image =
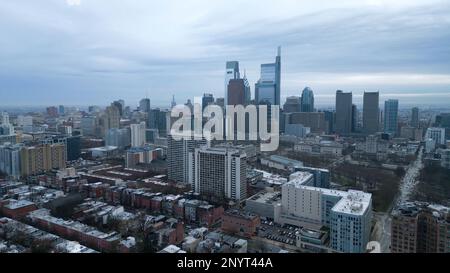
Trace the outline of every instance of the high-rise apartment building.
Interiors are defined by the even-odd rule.
[[[221,147],[214,148],[200,147],[195,150],[195,157],[194,162],[195,170],[194,191],[211,199],[222,200],[230,199],[236,201],[243,201],[247,197],[246,184],[246,154],[237,149]]]
[[[352,93],[348,92],[346,93],[340,90],[336,90],[336,101],[335,124],[335,132],[339,134],[346,135],[350,134],[352,130],[352,120],[353,122],[352,115]]]
[[[21,175],[26,176],[39,174],[54,169],[60,169],[66,167],[66,152],[65,145],[61,143],[56,144],[45,144],[29,147],[23,147],[20,152],[21,166]]]
[[[139,147],[144,146],[146,138],[145,132],[146,128],[145,122],[142,122],[138,124],[132,124],[130,125],[131,135],[131,146],[134,147]]]
[[[367,135],[373,134],[379,131],[379,119],[380,115],[379,108],[379,92],[364,92],[363,101],[363,133]]]
[[[168,175],[168,179],[181,183],[193,184],[194,178],[194,169],[193,165],[194,161],[194,154],[195,148],[199,147],[203,145],[208,145],[207,139],[196,140],[192,138],[188,139],[186,138],[179,140],[175,139],[170,133],[167,138],[168,144],[167,155]]]
[[[115,128],[108,130],[108,131],[105,137],[105,145],[108,146],[113,146],[118,147],[119,150],[123,150],[131,145],[131,135],[130,128],[124,128],[122,129]]]
[[[17,144],[6,144],[4,145],[0,145],[0,171],[16,179],[20,178],[21,173],[20,172],[20,151],[22,147],[21,145]]]

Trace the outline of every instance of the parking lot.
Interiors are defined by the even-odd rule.
[[[273,222],[274,221],[269,221],[263,220],[265,221],[261,221],[261,226],[259,230],[259,236],[270,240],[286,244],[292,245],[296,246],[296,236],[301,228],[295,226],[287,225],[282,226]]]

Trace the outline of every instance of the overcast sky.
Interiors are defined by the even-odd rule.
[[[325,104],[333,101],[336,89],[352,91],[358,100],[363,91],[380,91],[383,98],[399,98],[401,103],[441,103],[450,101],[450,1],[382,0],[323,1],[277,0],[170,0],[158,1],[136,0],[16,0],[1,2],[0,11],[0,105],[47,105],[56,104],[77,105],[106,104],[121,97],[130,105],[137,105],[139,99],[148,95],[155,106],[168,105],[173,93],[178,103],[207,92],[222,97],[224,93],[224,77],[225,61],[239,60],[241,71],[245,70],[254,92],[254,83],[258,80],[260,64],[274,61],[278,44],[282,46],[282,102],[287,95],[299,95],[305,86],[310,86],[315,92],[317,104]]]

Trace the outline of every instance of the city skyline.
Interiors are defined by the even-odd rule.
[[[54,0],[48,3],[38,3],[23,1],[4,4],[1,11],[1,25],[9,35],[2,39],[0,55],[4,61],[0,68],[2,106],[66,104],[71,105],[105,104],[119,97],[136,104],[147,95],[155,106],[169,105],[173,93],[179,102],[210,92],[216,97],[223,97],[223,80],[225,62],[235,60],[240,62],[240,71],[245,71],[254,98],[254,84],[258,81],[260,64],[272,62],[279,44],[283,49],[283,60],[281,70],[281,105],[290,95],[300,95],[304,87],[309,86],[314,90],[317,105],[333,104],[335,90],[339,89],[353,93],[357,104],[363,92],[380,91],[380,102],[389,98],[402,100],[402,104],[441,105],[450,95],[450,71],[447,61],[450,56],[450,51],[446,45],[450,39],[448,13],[450,5],[444,1],[347,1],[337,4],[332,2],[322,5],[293,1],[269,2],[257,6],[252,0],[242,4],[238,12],[227,2],[217,1],[210,3],[190,0],[191,12],[186,14],[182,4],[178,6],[171,2],[121,5],[115,2]],[[167,26],[163,31],[154,26],[159,25]],[[257,11],[247,15],[249,9]]]

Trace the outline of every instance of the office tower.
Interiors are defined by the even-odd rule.
[[[395,100],[391,99],[386,101],[385,100],[384,117],[384,131],[385,133],[394,134],[394,136],[397,132],[398,126],[398,100]]]
[[[209,199],[216,200],[223,200],[230,199],[236,201],[243,201],[247,198],[246,185],[246,154],[237,149],[221,147],[216,148],[200,147],[195,150],[195,161],[194,159],[195,172],[194,191]]]
[[[2,119],[1,117],[0,131],[0,135],[13,135],[15,131],[14,132],[14,127],[11,123],[10,125],[9,114],[6,112],[4,112],[2,113],[1,114]]]
[[[118,147],[119,150],[123,150],[130,146],[131,144],[131,133],[130,128],[122,128],[124,129],[112,128],[114,129],[109,129],[105,137],[105,145],[108,146],[113,146]]]
[[[274,105],[280,105],[280,90],[281,56],[281,47],[278,47],[278,54],[276,58],[276,62],[267,64],[261,64],[261,73],[260,78],[255,85],[255,98],[256,104],[267,103]]]
[[[145,142],[145,133],[146,127],[145,122],[142,122],[138,124],[132,124],[130,125],[131,133],[131,146],[134,147],[139,147],[144,146]]]
[[[283,105],[283,109],[284,113],[286,113],[301,112],[301,101],[300,97],[296,96],[289,96],[291,97],[287,97],[286,100],[285,104]]]
[[[105,132],[109,129],[114,128],[118,128],[120,127],[120,123],[121,111],[118,105],[120,105],[119,103],[115,103],[110,106],[107,107],[105,111],[104,122],[103,127],[104,125]]]
[[[352,119],[351,132],[355,132],[357,131],[358,123],[357,125],[358,121],[358,112],[357,107],[354,103],[352,106]]]
[[[435,127],[440,127],[445,128],[446,132],[446,138],[449,139],[450,139],[450,113],[443,113],[436,116]]]
[[[148,128],[151,129],[158,129],[158,133],[164,138],[167,134],[167,130],[170,129],[170,125],[168,128],[167,120],[167,116],[170,115],[170,112],[157,108],[155,109],[151,109],[149,113],[148,124]]]
[[[67,161],[71,161],[78,160],[81,156],[81,136],[70,136],[65,138],[66,140],[66,155]]]
[[[445,145],[446,140],[445,135],[445,128],[444,128],[431,127],[427,129],[425,138],[426,140],[431,139],[433,140],[435,145]]]
[[[1,115],[1,124],[10,124],[9,115],[7,112],[2,112]]]
[[[304,112],[314,112],[314,97],[313,90],[309,87],[305,87],[303,91],[302,90],[301,103],[301,111]]]
[[[224,98],[220,98],[220,97],[216,99],[216,104],[221,107],[224,108],[225,104],[225,100]]]
[[[411,121],[410,123],[411,127],[418,128],[419,126],[419,108],[417,107],[413,107],[411,111]]]
[[[227,105],[234,105],[232,106],[239,105],[245,105],[246,103],[246,88],[245,83],[243,79],[232,79],[229,81],[228,88],[228,92]]]
[[[194,149],[203,145],[209,145],[206,139],[196,140],[192,138],[188,139],[186,138],[179,140],[174,139],[170,133],[167,137],[168,143],[167,155],[168,177],[171,180],[181,183],[185,183],[193,185],[194,179]]]
[[[327,134],[332,134],[334,132],[335,114],[333,111],[323,111],[325,117],[325,121],[327,125]]]
[[[20,155],[21,145],[17,144],[6,144],[4,145],[0,145],[0,171],[15,179],[21,178],[20,177]]]
[[[323,134],[327,131],[327,124],[325,120],[325,114],[322,112],[297,112],[293,113],[290,113],[286,114],[285,125],[292,124],[300,124],[304,126],[305,127],[309,127],[312,133]]]
[[[53,169],[60,169],[66,167],[66,149],[64,144],[60,143],[56,144],[44,144],[36,146],[28,147],[23,147],[20,152],[21,166],[21,175],[24,176],[35,175],[49,171]]]
[[[111,105],[112,106],[118,107],[117,108],[119,112],[119,117],[122,117],[124,113],[125,109],[125,102],[122,100],[116,100],[118,101],[114,101]]]
[[[65,107],[63,105],[59,105],[58,110],[59,115],[65,115]]]
[[[335,124],[335,132],[342,135],[346,135],[350,133],[352,128],[352,93],[348,92],[346,93],[340,90],[336,90],[336,101]]]
[[[205,93],[202,98],[202,110],[203,110],[209,105],[214,103],[214,96],[211,94]]]
[[[150,99],[146,98],[144,98],[140,100],[139,106],[139,110],[142,112],[148,113],[149,112],[151,108],[150,107]]]
[[[373,134],[379,131],[379,115],[380,117],[379,108],[379,92],[364,92],[363,103],[363,132],[368,135]]]
[[[239,64],[239,62],[237,61],[229,61],[226,63],[225,82],[225,94],[224,92],[225,105],[228,105],[228,100],[227,102],[228,96],[228,85],[230,80],[235,79],[240,79]]]
[[[450,253],[450,238],[448,235],[450,228],[450,219],[449,208],[443,206],[417,202],[401,204],[398,210],[394,211],[391,226],[391,249],[392,253]]]
[[[96,116],[86,116],[81,118],[81,126],[82,134],[85,136],[96,136],[97,134],[98,120]]]
[[[53,118],[58,117],[58,111],[57,107],[53,106],[49,107],[47,107],[46,110],[48,116]]]

